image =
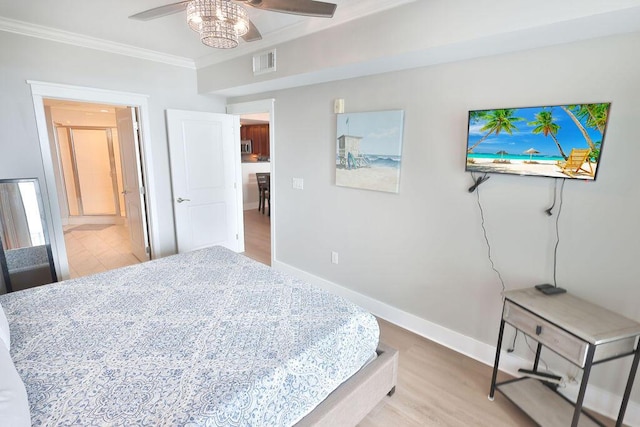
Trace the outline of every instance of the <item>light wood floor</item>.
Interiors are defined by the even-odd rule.
[[[535,426],[533,422],[500,394],[496,393],[494,402],[488,400],[492,368],[385,321],[379,319],[381,330],[381,341],[399,350],[399,361],[398,384],[394,395],[386,398],[370,413],[359,426],[363,427],[386,426],[402,427],[407,426],[489,426],[493,427],[508,426]],[[507,378],[502,372],[498,380],[503,380]]]
[[[381,331],[381,341],[399,350],[399,361],[398,384],[394,395],[386,398],[360,423],[359,427],[408,427],[441,426],[534,427],[534,423],[500,393],[496,391],[494,402],[488,400],[492,368],[386,321],[379,319]],[[245,229],[245,255],[270,265],[270,218],[253,209],[244,211]],[[608,426],[614,426],[613,421],[597,417]],[[501,381],[510,378],[501,372],[497,380]]]
[[[245,251],[244,254],[249,257],[267,265],[271,265],[271,248],[270,217],[260,212],[256,209],[244,210]]]
[[[492,371],[491,367],[417,335],[383,320],[379,319],[381,331],[381,341],[399,350],[398,384],[394,395],[386,398],[358,425],[362,427],[459,426],[523,427],[536,426],[533,422],[499,392],[495,393],[494,402],[488,400]],[[607,426],[615,426],[614,422],[601,416],[595,416]],[[502,381],[511,378],[500,371],[497,381]]]

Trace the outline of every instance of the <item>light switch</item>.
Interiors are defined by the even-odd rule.
[[[292,185],[293,189],[303,190],[303,178],[292,178]]]

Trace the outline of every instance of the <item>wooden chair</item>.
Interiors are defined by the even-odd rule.
[[[591,151],[589,148],[585,149],[575,149],[574,147],[571,151],[566,161],[558,161],[557,166],[561,168],[561,172],[571,177],[575,177],[580,174],[587,173],[590,177],[594,177],[594,172],[589,158]],[[588,170],[583,168],[584,163],[588,164]]]
[[[270,217],[270,173],[256,173],[256,177],[258,185],[259,197],[259,205],[258,210],[265,214],[265,205],[269,204],[267,212]]]

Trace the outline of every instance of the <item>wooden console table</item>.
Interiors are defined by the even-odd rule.
[[[546,295],[534,288],[504,292],[504,304],[498,339],[489,399],[493,400],[496,388],[542,427],[569,426],[599,426],[599,422],[581,411],[589,377],[592,366],[622,357],[634,356],[619,412],[616,426],[621,427],[640,359],[640,350],[638,342],[640,335],[640,323],[569,294]],[[583,370],[578,396],[574,404],[539,380],[529,376],[500,383],[496,382],[505,322],[538,341],[532,372],[537,373],[542,346],[547,347]]]

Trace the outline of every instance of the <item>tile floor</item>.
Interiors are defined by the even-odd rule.
[[[116,268],[139,263],[139,261],[131,252],[128,230],[125,225],[99,225],[87,224],[85,225],[73,225],[64,227],[64,233],[71,278],[84,276]]]

